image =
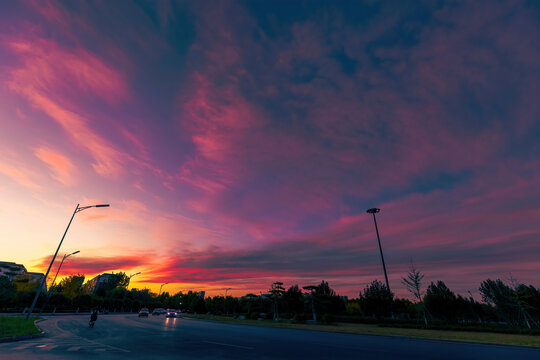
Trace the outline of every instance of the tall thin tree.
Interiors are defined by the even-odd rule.
[[[406,288],[414,297],[420,305],[426,328],[428,324],[426,314],[426,309],[423,303],[421,286],[424,275],[420,271],[416,269],[412,260],[411,261],[409,270],[406,278],[402,278],[401,282]]]

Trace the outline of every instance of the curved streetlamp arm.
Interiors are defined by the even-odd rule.
[[[90,206],[78,207],[79,208],[75,211],[78,212],[79,212],[89,208],[96,207],[96,208],[99,207],[108,207],[111,205],[107,204],[100,204],[98,205],[92,205]]]

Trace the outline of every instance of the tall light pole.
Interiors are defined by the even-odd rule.
[[[160,289],[158,296],[161,294],[162,288],[163,286],[168,284],[168,281],[167,283],[161,284]]]
[[[45,302],[41,308],[40,313],[41,316],[41,312],[42,313],[51,297],[54,284],[58,274],[60,270],[62,265],[66,258],[72,255],[79,253],[81,251],[77,251],[70,254],[65,254],[58,268],[54,278],[49,289],[47,293],[47,297]]]
[[[63,263],[65,260],[67,258],[72,255],[79,253],[81,251],[76,251],[70,254],[66,254],[64,255],[62,260],[58,268],[49,290],[49,295],[51,291],[53,286],[54,286],[55,281]]]
[[[233,288],[225,288],[226,293],[225,296],[226,297],[227,297],[227,293],[229,289],[230,290]]]
[[[141,274],[141,272],[136,272],[138,273],[135,273],[129,276],[129,282],[131,281],[131,278],[137,275]],[[129,283],[128,284],[129,287]]]
[[[378,242],[381,257],[384,273],[387,288],[389,297],[391,297],[390,295],[391,293],[389,285],[385,263],[379,235],[376,219],[375,214],[381,211],[377,208],[371,208],[366,211],[366,212],[372,214],[375,226]]]
[[[47,277],[53,264],[67,232],[76,213],[77,213],[86,209],[94,207],[109,207],[109,204],[103,204],[80,207],[78,203],[74,211],[66,229],[63,235],[55,253],[53,257],[46,273],[37,289],[36,294],[26,317],[26,320],[28,320],[33,310]]]

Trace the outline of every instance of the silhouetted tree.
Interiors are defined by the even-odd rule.
[[[269,292],[271,296],[273,302],[273,306],[274,320],[278,320],[279,319],[278,306],[279,301],[285,292],[285,289],[282,282],[274,282],[271,286]]]
[[[409,299],[403,299],[395,298],[393,302],[393,306],[392,309],[393,313],[398,315],[405,316],[409,319],[413,316],[419,317],[419,313],[418,308],[419,304],[412,303]]]
[[[354,316],[361,315],[361,309],[359,301],[357,299],[353,299],[346,302],[346,313],[351,316]]]
[[[528,311],[530,306],[527,302],[528,296],[532,292],[524,285],[520,287],[518,284],[517,288],[521,294],[521,298],[518,294],[518,291],[505,284],[502,280],[498,279],[494,281],[489,279],[481,283],[481,285],[479,289],[482,295],[482,299],[487,302],[494,305],[499,316],[508,322],[514,325],[524,324],[529,328],[531,328],[531,324],[538,327],[538,323],[531,316]]]
[[[198,297],[195,301],[193,305],[193,311],[196,313],[200,314],[204,314],[207,312],[205,304],[205,301],[200,297]]]
[[[88,294],[79,294],[73,299],[73,303],[74,307],[78,308],[82,311],[86,311],[91,309],[91,308],[96,306],[96,304],[94,300],[95,296]]]
[[[317,286],[313,285],[308,285],[310,286],[304,286],[303,289],[309,292],[308,293],[307,295],[308,295],[310,299],[312,311],[313,320],[316,322],[317,322],[317,315],[315,305],[315,301]]]
[[[0,276],[0,309],[9,307],[13,302],[15,297],[15,291],[16,289],[14,284],[8,278],[4,276]]]
[[[315,291],[315,295],[317,300],[316,307],[318,307],[317,312],[324,314],[330,314],[345,313],[345,306],[344,302],[339,295],[336,294],[334,290],[330,288],[329,284],[323,280],[317,287]]]
[[[394,295],[384,284],[377,280],[373,280],[360,294],[360,305],[362,310],[365,314],[369,314],[379,319],[385,316],[391,315],[392,304]]]
[[[406,278],[402,278],[401,282],[412,295],[419,304],[420,308],[419,314],[420,312],[423,316],[424,322],[426,327],[428,325],[425,308],[422,297],[422,291],[421,287],[424,276],[421,272],[416,269],[412,261],[411,260],[409,271]]]
[[[242,306],[245,306],[246,312],[249,316],[251,314],[254,307],[254,303],[256,302],[257,296],[257,295],[250,293],[247,294],[241,298],[241,302]]]
[[[289,312],[295,314],[299,314],[303,313],[304,307],[304,300],[302,292],[299,288],[297,284],[289,288],[285,293],[283,297],[286,305]]]
[[[67,296],[63,294],[59,293],[55,293],[53,294],[52,294],[49,300],[49,304],[54,307],[66,310],[71,308],[73,304],[72,305],[72,300]]]
[[[540,319],[540,290],[531,285],[527,286],[523,284],[519,284],[515,289],[518,298],[521,306],[532,318],[532,322],[534,323],[536,327],[539,327]]]
[[[84,282],[85,276],[80,274],[75,275],[71,275],[63,278],[57,288],[55,288],[51,291],[61,293],[68,297],[72,299],[80,293],[82,285]]]
[[[457,300],[456,296],[446,285],[443,281],[438,281],[435,285],[433,282],[427,287],[426,294],[423,299],[425,305],[430,314],[438,319],[455,322],[457,318],[456,310]]]

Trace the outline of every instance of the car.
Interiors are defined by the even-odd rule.
[[[158,315],[165,314],[168,312],[165,309],[161,308],[157,308],[153,310],[152,315]]]
[[[139,311],[138,316],[139,317],[148,317],[149,313],[149,310],[147,308],[143,308]]]
[[[177,316],[176,311],[170,310],[166,313],[166,317],[169,318],[176,318]]]

